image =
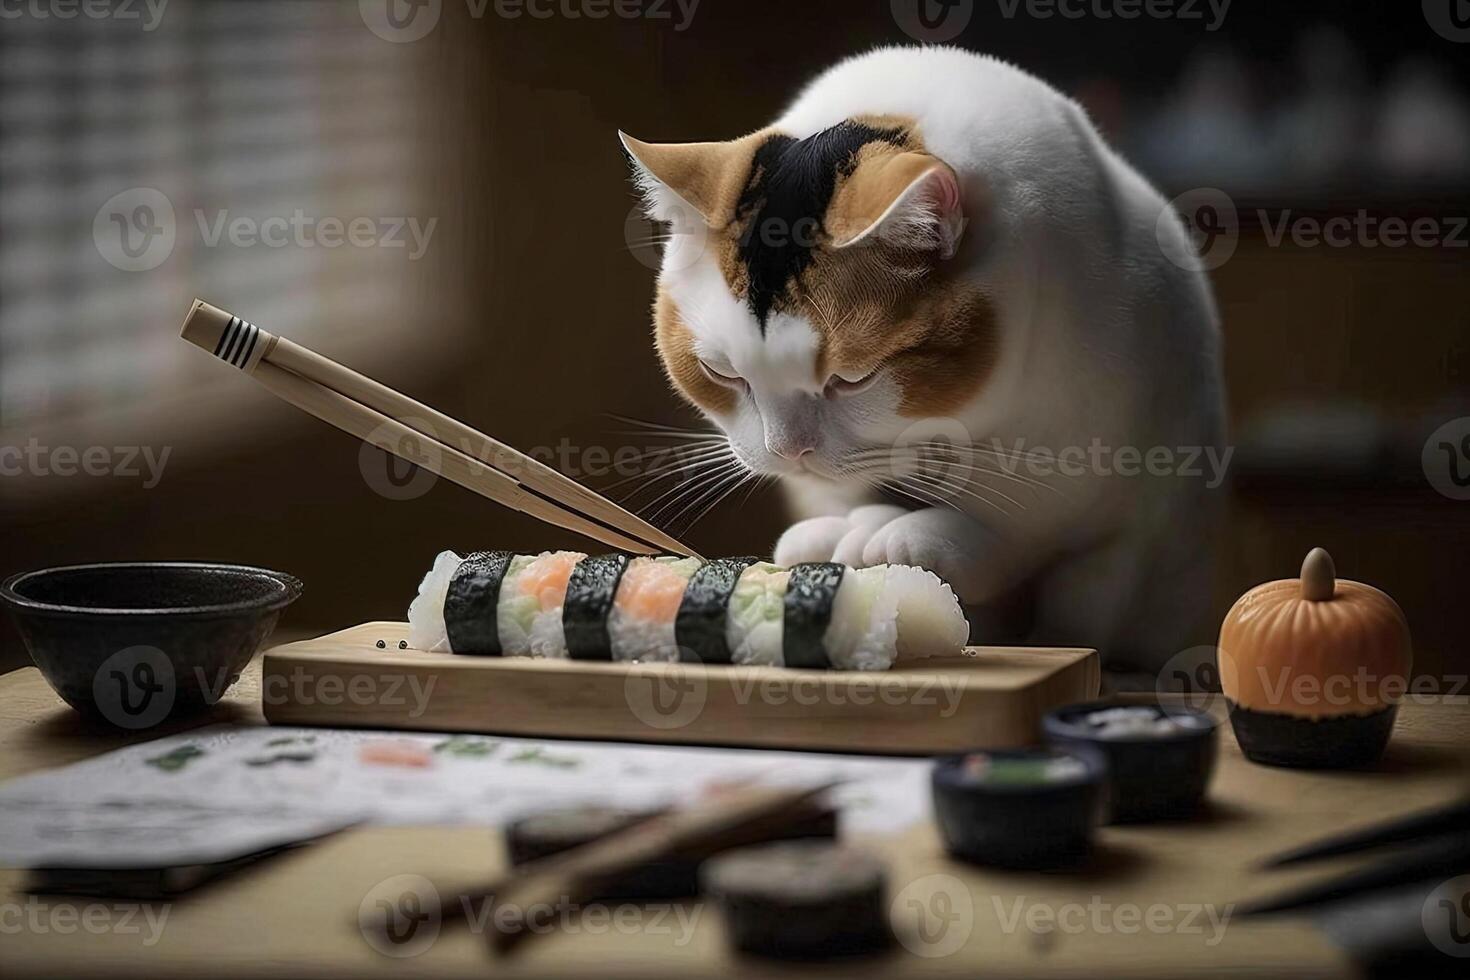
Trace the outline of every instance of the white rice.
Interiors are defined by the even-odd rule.
[[[887,670],[895,661],[959,655],[968,639],[969,629],[959,602],[950,588],[940,577],[922,568],[896,565],[846,570],[838,590],[824,642],[832,668],[840,670]]]
[[[453,551],[444,551],[437,556],[431,569],[420,583],[417,595],[408,609],[409,630],[408,641],[411,648],[428,652],[449,652],[449,646],[443,611],[444,602],[450,584],[463,559]]]
[[[957,597],[950,586],[936,574],[924,568],[894,565],[886,568],[885,591],[893,594],[897,601],[897,661],[903,661],[933,657],[949,657],[961,655],[969,640],[969,624]]]

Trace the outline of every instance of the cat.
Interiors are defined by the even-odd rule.
[[[1192,642],[1211,589],[1212,537],[1223,475],[1200,464],[1222,461],[1224,405],[1218,311],[1183,222],[1158,193],[1105,143],[1080,106],[1042,81],[999,60],[951,47],[883,47],[839,63],[812,82],[773,125],[729,142],[649,144],[619,133],[649,218],[669,225],[654,301],[655,347],[673,387],[722,430],[734,455],[752,472],[780,477],[798,518],[775,546],[776,562],[906,563],[928,567],[950,581],[966,605],[974,640],[1096,647],[1112,670],[1156,672]]]

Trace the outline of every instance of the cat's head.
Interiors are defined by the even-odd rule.
[[[724,430],[736,455],[757,473],[844,478],[858,461],[889,444],[918,419],[952,415],[976,396],[994,364],[997,343],[993,311],[984,294],[955,274],[967,220],[958,176],[901,119],[852,119],[801,140],[769,128],[730,142],[654,145],[622,136],[650,217],[670,226],[655,301],[655,343],[673,386]]]

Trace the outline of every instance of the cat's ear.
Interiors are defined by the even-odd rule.
[[[619,137],[632,163],[635,181],[644,196],[646,210],[650,218],[671,223],[692,211],[712,227],[722,225],[728,218],[754,151],[748,141],[654,144],[642,142],[619,131]]]
[[[926,153],[902,152],[861,163],[839,189],[832,203],[826,223],[837,249],[878,242],[925,251],[936,251],[942,259],[951,258],[956,252],[965,227],[965,218],[957,175],[946,163]]]

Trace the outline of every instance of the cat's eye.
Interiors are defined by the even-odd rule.
[[[709,379],[722,386],[742,390],[747,386],[745,380],[737,375],[726,374],[716,370],[701,358],[699,362],[701,369]]]
[[[824,393],[828,398],[832,398],[859,393],[870,387],[879,375],[881,368],[876,368],[863,376],[855,379],[850,379],[838,374],[831,375],[824,388]]]

